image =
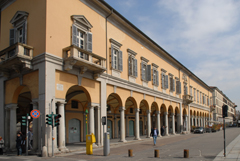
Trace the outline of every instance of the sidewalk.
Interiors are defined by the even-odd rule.
[[[240,161],[240,135],[237,135],[239,136],[235,138],[226,148],[226,157],[225,159],[223,152],[224,154],[224,150],[223,150],[218,154],[214,160],[215,161]]]

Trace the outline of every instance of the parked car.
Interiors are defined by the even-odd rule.
[[[202,133],[202,134],[206,132],[205,129],[206,128],[201,127],[197,127],[194,129],[194,133]]]
[[[206,132],[211,133],[212,131],[212,129],[210,128],[206,128]]]

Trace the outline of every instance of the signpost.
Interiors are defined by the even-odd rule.
[[[87,118],[88,110],[86,108],[85,112],[86,120],[86,136],[88,134],[87,131]]]
[[[224,157],[226,157],[226,146],[225,139],[226,141],[225,136],[225,117],[228,117],[228,106],[227,105],[223,105],[222,108],[222,114],[223,120],[224,132],[223,130],[224,134]]]

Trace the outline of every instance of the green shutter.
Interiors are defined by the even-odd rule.
[[[77,28],[73,23],[72,28],[72,45],[79,46],[77,40]]]
[[[14,44],[15,42],[15,33],[16,35],[15,29],[10,29],[10,39],[9,44],[10,46]]]
[[[160,72],[156,71],[157,73],[156,74],[156,78],[157,84],[155,85],[159,86],[159,73]]]
[[[87,51],[92,52],[92,34],[93,33],[89,32],[87,34]]]
[[[137,67],[137,59],[134,59],[134,68],[133,66],[134,70],[134,75],[136,78],[138,74]]]
[[[122,51],[119,50],[118,61],[118,70],[123,71],[123,65],[122,62],[123,64],[122,59]]]
[[[165,75],[165,89],[168,89],[168,75]]]
[[[147,65],[147,81],[151,81],[151,65]]]

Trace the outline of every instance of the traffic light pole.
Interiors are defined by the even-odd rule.
[[[26,141],[25,139],[26,147],[26,155],[28,155],[28,129],[29,125],[28,120],[28,115],[27,113],[26,120]]]
[[[225,137],[225,117],[223,118],[224,128],[224,157],[226,157],[226,150]]]
[[[52,119],[52,157],[54,157],[54,116],[52,110],[52,104],[53,98],[51,101],[51,107],[52,117],[51,115]]]

